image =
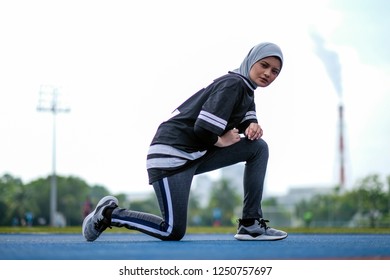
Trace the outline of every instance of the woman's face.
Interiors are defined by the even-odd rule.
[[[254,64],[250,70],[249,75],[250,79],[259,87],[266,87],[272,83],[276,78],[279,74],[281,67],[281,63],[279,59],[275,57],[267,57],[258,61]]]

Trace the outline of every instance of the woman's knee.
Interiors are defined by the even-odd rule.
[[[260,138],[261,139],[255,140],[254,139],[253,143],[256,147],[255,152],[256,150],[256,155],[260,155],[268,157],[269,149],[268,150],[268,145],[266,141]]]
[[[268,151],[268,145],[266,141],[264,139],[260,138],[260,139],[253,141],[262,149],[267,149]]]
[[[173,227],[172,230],[169,235],[163,238],[162,239],[162,240],[167,241],[180,241],[184,236],[186,232],[186,228]]]

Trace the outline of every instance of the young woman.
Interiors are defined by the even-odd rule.
[[[97,205],[96,209],[85,218],[82,228],[82,232],[87,241],[95,241],[108,226],[124,227],[142,232],[162,240],[181,240],[186,233],[188,200],[193,176],[241,162],[246,162],[243,177],[243,187],[244,191],[242,217],[239,221],[236,240],[277,240],[287,238],[287,232],[268,227],[263,217],[261,206],[262,194],[268,159],[268,146],[262,138],[263,132],[257,121],[255,108],[254,93],[257,87],[268,87],[278,76],[283,66],[283,56],[280,48],[273,43],[265,42],[253,47],[238,68],[215,80],[211,84],[197,92],[176,109],[172,117],[159,126],[150,146],[147,156],[147,167],[149,178],[149,184],[153,185],[161,211],[161,217],[147,213],[134,211],[118,207],[118,201],[115,197],[109,196],[102,198]]]

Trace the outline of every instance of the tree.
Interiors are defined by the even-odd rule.
[[[20,223],[24,218],[25,213],[28,208],[28,200],[23,190],[23,183],[21,179],[14,177],[10,174],[4,174],[0,179],[0,209],[4,210],[0,213],[3,213],[0,218],[0,223],[3,224],[11,223],[12,220],[15,219]]]
[[[134,211],[137,211],[144,212],[161,216],[161,212],[160,212],[158,204],[157,199],[154,193],[153,193],[148,196],[148,198],[141,200],[136,200],[131,202],[129,208]]]
[[[189,225],[198,226],[203,225],[202,214],[203,209],[201,207],[200,199],[199,195],[195,192],[191,192],[189,197],[188,214],[188,223]]]
[[[376,227],[378,221],[383,215],[387,214],[388,208],[388,202],[386,193],[384,190],[384,183],[380,179],[379,175],[376,174],[365,177],[356,184],[357,190],[356,197],[357,195],[358,210],[361,214],[368,217],[369,222],[369,226]]]
[[[83,203],[90,194],[91,190],[90,186],[83,180],[77,177],[71,176],[67,177],[57,176],[57,212],[61,213],[65,217],[67,225],[79,225],[82,221],[82,207]],[[37,203],[37,207],[35,211],[34,216],[41,219],[43,221],[49,221],[50,217],[50,176],[35,180],[25,186],[34,194],[34,199]]]
[[[389,223],[389,205],[390,201],[388,196],[384,190],[384,185],[379,175],[369,175],[357,182],[352,190],[342,193],[336,188],[334,193],[326,195],[317,196],[308,201],[303,201],[297,204],[295,208],[297,217],[302,218],[305,212],[309,211],[313,214],[312,219],[312,223],[316,225],[339,226],[347,226],[352,225],[376,227],[381,223],[385,225]]]
[[[230,182],[226,179],[222,178],[214,183],[214,186],[212,186],[210,199],[209,204],[207,208],[207,218],[212,220],[214,222],[218,222],[219,225],[228,226],[232,225],[232,220],[235,216],[235,210],[237,206],[241,204],[241,199],[237,192],[235,188],[231,186]]]

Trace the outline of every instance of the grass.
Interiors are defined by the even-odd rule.
[[[325,233],[337,234],[390,234],[390,228],[335,228],[331,227],[311,228],[306,228],[302,227],[298,228],[285,228],[279,228],[291,234],[327,234]],[[37,227],[0,227],[0,233],[32,233],[36,234],[39,233],[43,234],[47,233],[54,234],[81,234],[81,226],[63,227],[61,228],[57,227],[53,227],[43,226]],[[232,234],[236,233],[236,227],[188,227],[187,232],[189,234]],[[123,228],[115,228],[106,231],[109,233],[139,233],[136,231],[130,231]]]

